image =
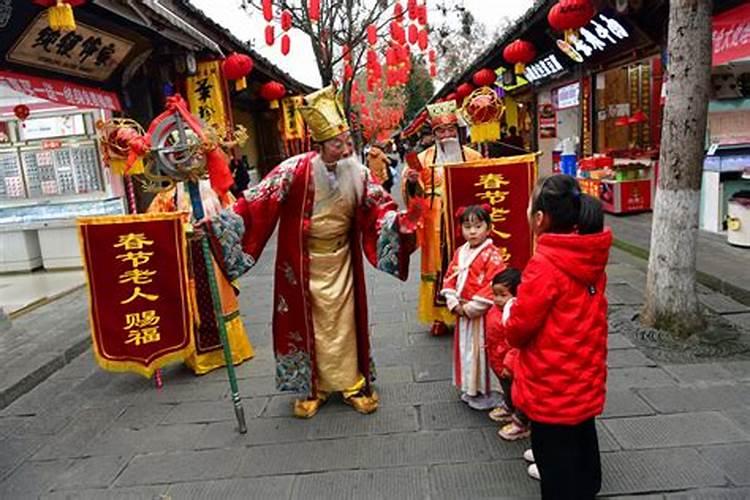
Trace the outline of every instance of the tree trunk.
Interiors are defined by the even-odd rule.
[[[658,186],[654,206],[645,303],[642,319],[644,324],[667,330],[678,336],[687,336],[704,326],[696,289],[696,256],[698,233],[700,194],[710,80],[712,45],[711,26],[712,0],[670,0],[668,37],[667,94],[662,131]]]

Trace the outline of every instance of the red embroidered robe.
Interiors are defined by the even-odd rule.
[[[314,332],[309,282],[310,257],[307,246],[314,203],[315,188],[312,161],[317,153],[310,153],[288,159],[268,174],[260,184],[245,192],[233,207],[233,212],[241,217],[245,229],[235,227],[217,229],[217,220],[213,220],[213,229],[223,248],[228,267],[232,269],[234,262],[228,255],[235,249],[227,248],[227,242],[233,239],[232,231],[242,239],[242,250],[250,256],[250,266],[259,258],[278,223],[279,230],[275,272],[273,328],[273,342],[277,365],[276,380],[279,390],[315,395],[317,391]],[[402,217],[395,202],[362,166],[364,189],[350,230],[350,239],[355,296],[356,331],[358,367],[366,382],[368,389],[375,376],[370,350],[369,329],[363,255],[375,267],[402,280],[408,277],[409,256],[416,247],[414,234],[402,234]],[[232,225],[231,216],[223,213],[222,220]]]

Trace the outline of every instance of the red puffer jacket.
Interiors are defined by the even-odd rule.
[[[514,368],[517,357],[518,349],[510,347],[507,340],[502,320],[503,311],[497,306],[492,306],[485,316],[486,325],[486,334],[487,350],[490,366],[498,378],[505,368],[512,374],[514,372]]]
[[[605,400],[607,341],[608,330],[605,270],[612,241],[612,232],[607,228],[604,232],[591,235],[565,234],[543,234],[538,238],[536,251],[523,273],[516,300],[505,323],[506,337],[510,345],[520,348],[514,374],[513,401],[533,421],[551,424],[575,425],[602,413]]]

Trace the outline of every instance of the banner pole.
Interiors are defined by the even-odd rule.
[[[240,433],[244,435],[247,431],[244,411],[239,394],[239,390],[232,357],[231,348],[229,344],[225,321],[221,306],[219,290],[214,271],[213,263],[207,233],[201,239],[201,246],[207,274],[216,318],[223,349],[224,357],[231,390],[231,395]],[[194,218],[199,221],[205,217],[198,184],[194,181],[188,181],[188,187]]]

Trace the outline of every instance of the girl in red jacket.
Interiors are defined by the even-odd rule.
[[[613,237],[609,229],[591,234],[579,234],[579,224],[590,230],[591,224],[581,224],[582,193],[574,178],[563,175],[556,175],[542,180],[535,189],[529,209],[530,224],[537,238],[536,252],[524,270],[516,299],[508,303],[509,314],[504,324],[509,345],[519,348],[513,383],[513,401],[531,420],[532,449],[541,479],[542,498],[547,499],[593,499],[601,486],[601,466],[594,418],[602,412],[605,400],[607,341],[608,330],[605,270]]]
[[[491,390],[490,371],[487,359],[485,335],[485,314],[493,304],[492,278],[505,268],[501,255],[489,237],[491,225],[488,207],[473,205],[459,211],[462,234],[467,243],[458,248],[446,272],[446,278],[441,293],[445,296],[448,309],[457,316],[456,329],[454,337],[454,382],[461,392],[461,399],[475,410],[488,410],[496,406],[500,400],[499,394]]]

